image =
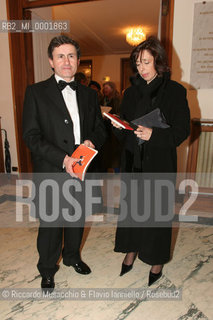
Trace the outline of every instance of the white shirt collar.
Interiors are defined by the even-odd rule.
[[[67,81],[58,75],[56,74],[54,75],[57,82],[57,84],[60,80],[68,82],[68,81]],[[70,80],[73,81],[74,81],[74,77]],[[69,82],[70,82],[71,81],[69,81]]]

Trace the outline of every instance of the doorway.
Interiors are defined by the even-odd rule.
[[[32,170],[29,152],[22,139],[22,114],[24,97],[26,86],[34,82],[33,53],[32,34],[28,33],[11,33],[9,36],[11,60],[14,103],[15,107],[14,109],[16,125],[16,134],[18,150],[18,154],[19,172],[29,172]],[[61,0],[63,1],[55,0],[21,0],[17,1],[11,0],[7,0],[8,15],[8,19],[13,20],[31,20],[31,14],[30,9],[57,6],[64,4],[91,3],[97,3],[101,4],[105,0]],[[171,27],[173,19],[173,14],[174,0],[168,1],[169,5],[168,16],[161,21],[168,27],[164,27],[165,33],[164,37],[171,46],[172,40],[172,32]]]

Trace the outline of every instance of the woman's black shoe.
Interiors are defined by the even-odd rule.
[[[149,275],[149,279],[148,286],[150,286],[159,279],[162,275],[162,270],[158,273],[153,273],[150,271]]]
[[[123,275],[131,270],[133,266],[133,264],[129,265],[127,265],[123,263],[122,264],[122,268],[121,269],[120,276],[124,276]]]

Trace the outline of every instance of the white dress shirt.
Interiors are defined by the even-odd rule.
[[[68,85],[62,90],[62,94],[67,108],[73,123],[73,131],[75,142],[75,144],[80,144],[81,139],[80,132],[80,122],[78,106],[77,102],[76,91],[75,91]],[[65,81],[64,79],[59,76],[55,74],[56,81],[59,82],[59,80],[61,80]],[[72,81],[75,79],[73,78],[71,81]]]

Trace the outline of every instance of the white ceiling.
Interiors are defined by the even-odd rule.
[[[92,56],[93,55],[118,54],[131,53],[132,48],[125,40],[125,32],[128,27],[142,25],[147,36],[157,35],[159,18],[160,0],[96,0],[96,1],[76,3],[52,7],[53,17],[56,20],[70,20],[70,36],[79,42],[81,49],[82,55]]]

